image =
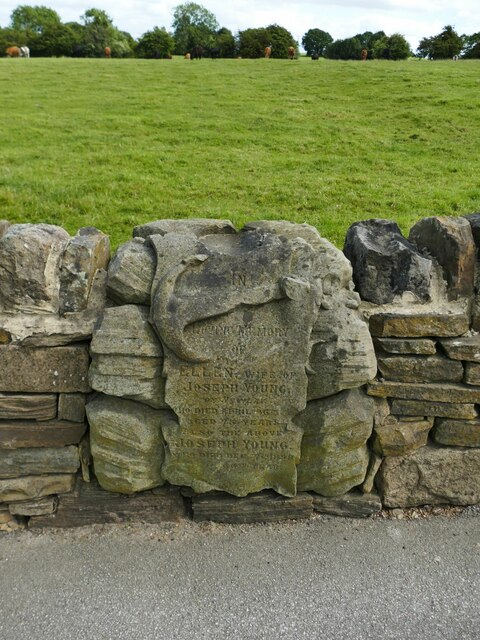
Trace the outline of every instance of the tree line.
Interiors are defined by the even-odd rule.
[[[56,11],[45,6],[20,5],[12,12],[9,25],[0,28],[0,49],[4,51],[9,46],[28,46],[33,57],[67,56],[80,57],[101,57],[105,55],[105,47],[109,48],[113,57],[167,58],[175,54],[183,55],[196,47],[202,47],[206,55],[224,58],[263,58],[266,47],[271,47],[272,57],[287,58],[289,46],[298,49],[298,44],[291,33],[285,28],[274,23],[266,27],[245,29],[234,35],[229,29],[220,26],[214,14],[204,7],[194,2],[187,2],[174,7],[171,31],[156,26],[137,39],[116,27],[109,15],[105,11],[95,8],[87,9],[78,22],[63,22]],[[349,38],[334,40],[330,34],[322,29],[312,28],[303,35],[302,44],[307,54],[313,58],[324,57],[332,59],[384,59],[399,60],[414,55],[404,36],[398,33],[389,36],[383,31],[374,32],[367,31]],[[466,58],[480,58],[480,32],[469,35],[458,35],[452,26],[446,26],[440,34],[422,39],[415,54],[419,57],[433,59],[451,58],[455,56]]]

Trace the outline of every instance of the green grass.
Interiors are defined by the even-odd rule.
[[[316,225],[324,236],[341,246],[350,223],[370,217],[394,218],[406,232],[418,218],[430,215],[460,215],[480,210],[480,62],[433,62],[410,60],[403,63],[257,60],[185,61],[39,59],[21,60],[0,59],[0,217],[19,222],[47,222],[62,225],[72,234],[80,226],[95,225],[111,235],[114,246],[130,237],[132,225],[164,217],[226,217],[240,227],[247,220],[284,218]]]

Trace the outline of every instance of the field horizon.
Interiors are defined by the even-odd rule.
[[[129,239],[133,225],[160,218],[204,217],[229,218],[238,228],[251,219],[283,219],[314,224],[324,236],[341,248],[347,228],[356,221],[368,218],[394,218],[405,233],[419,218],[434,215],[463,215],[480,211],[480,61],[441,61],[370,62],[255,60],[113,60],[60,59],[0,60],[0,82],[4,88],[0,105],[0,142],[3,169],[0,173],[0,217],[15,222],[45,222],[61,225],[73,234],[80,226],[94,225],[110,235],[114,246]]]

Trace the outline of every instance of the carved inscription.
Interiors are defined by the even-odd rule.
[[[196,491],[223,490],[240,497],[269,487],[289,497],[296,494],[296,466],[299,462],[302,431],[292,423],[292,418],[305,407],[307,386],[306,365],[309,353],[309,341],[315,308],[314,294],[306,280],[298,280],[298,294],[293,299],[281,290],[282,275],[289,275],[289,252],[282,246],[286,259],[281,267],[285,273],[275,273],[265,260],[255,269],[255,253],[241,259],[241,269],[226,268],[224,280],[219,275],[222,260],[210,257],[199,266],[192,262],[186,266],[194,272],[185,278],[193,305],[205,304],[204,319],[184,324],[180,335],[175,327],[160,328],[165,348],[166,401],[178,416],[179,425],[170,424],[162,428],[167,450],[162,476],[172,484],[191,486]],[[187,296],[168,299],[169,290],[161,290],[163,309],[187,307],[186,314],[197,315],[196,309],[189,310]],[[208,317],[208,299],[219,309],[219,300],[227,300],[231,310]],[[201,271],[202,290],[195,291],[194,270]],[[242,301],[252,299],[250,284],[254,280],[256,289],[254,295],[261,303],[249,304]],[[251,276],[247,270],[248,264],[255,273]],[[181,281],[172,286],[182,290]],[[237,305],[235,298],[236,289],[240,292]],[[231,255],[226,264],[236,261]]]

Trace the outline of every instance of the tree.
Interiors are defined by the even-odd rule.
[[[45,29],[32,46],[32,55],[40,57],[63,56],[72,56],[76,45],[81,42],[81,38],[78,37],[76,32],[71,26],[64,24],[57,24]]]
[[[411,54],[410,46],[403,35],[397,33],[390,36],[381,38],[374,43],[373,48],[373,57],[394,60],[399,60],[408,58]]]
[[[136,55],[140,58],[167,58],[172,54],[175,45],[174,38],[163,28],[154,27],[153,30],[144,33],[140,38],[136,47]]]
[[[235,57],[236,51],[236,46],[235,39],[231,31],[226,28],[222,28],[217,31],[215,41],[215,45],[219,50],[219,58],[231,58]]]
[[[456,33],[452,26],[447,25],[440,34],[429,38],[423,38],[420,42],[416,53],[421,57],[427,57],[431,59],[447,59],[460,54],[464,45],[463,38]]]
[[[354,36],[360,43],[363,49],[367,49],[367,58],[373,58],[374,56],[373,50],[376,43],[383,38],[387,37],[384,31],[379,31],[374,33],[370,31],[366,31],[366,32],[358,34]]]
[[[324,55],[328,58],[335,59],[349,60],[350,59],[361,59],[362,44],[360,42],[357,38],[347,38],[349,39],[337,40],[331,43],[326,47]]]
[[[293,36],[287,29],[276,24],[273,24],[266,27],[268,35],[269,43],[272,49],[272,57],[277,58],[288,58],[288,51],[289,47],[297,47],[297,44]]]
[[[333,41],[332,36],[327,32],[317,28],[313,28],[306,32],[302,38],[302,45],[306,52],[309,56],[316,54],[320,56],[324,54],[325,47]]]
[[[114,26],[112,20],[105,11],[95,8],[91,8],[80,17],[84,24],[84,34],[83,45],[86,57],[102,57],[106,47],[110,47],[112,56],[117,57],[126,57],[132,53],[128,38]]]
[[[54,10],[44,6],[36,6],[20,5],[11,14],[11,28],[20,32],[24,32],[30,37],[42,34],[45,30],[61,24],[61,20],[59,14]]]
[[[192,2],[188,2],[175,7],[173,14],[173,20],[172,24],[174,37],[176,45],[175,50],[177,54],[183,54],[198,45],[205,47],[214,47],[216,31],[220,28],[215,15],[199,4]]]
[[[244,58],[257,58],[264,57],[265,53],[265,48],[270,45],[270,35],[266,28],[251,28],[239,32],[237,38],[239,55]]]
[[[467,59],[480,58],[480,32],[478,32],[469,36],[465,35],[461,36],[464,42],[464,49],[462,57]]]

